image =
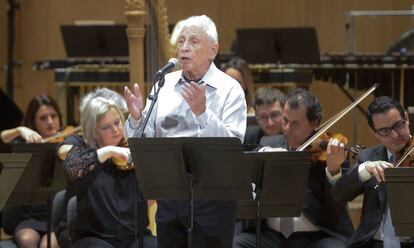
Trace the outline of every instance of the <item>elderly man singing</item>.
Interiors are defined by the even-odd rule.
[[[159,96],[145,131],[145,137],[236,137],[243,141],[246,125],[246,105],[243,91],[238,82],[216,68],[213,61],[219,50],[218,36],[215,24],[209,17],[204,15],[190,17],[183,21],[183,27],[177,40],[178,58],[182,66],[182,70],[170,73],[165,76],[165,85],[160,91]],[[216,248],[232,246],[236,207],[236,203],[231,201],[196,201],[194,205],[194,225],[192,246],[199,248],[207,247]],[[163,201],[158,201],[157,224],[158,247],[186,247],[188,202],[184,201]],[[148,113],[149,103],[144,107],[143,98],[138,86],[134,84],[132,91],[126,87],[124,93],[130,114],[125,126],[126,137],[132,137],[135,131]]]

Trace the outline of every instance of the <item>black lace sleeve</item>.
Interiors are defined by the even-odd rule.
[[[101,165],[99,162],[96,149],[90,148],[86,144],[82,145],[77,144],[72,147],[63,163],[68,179],[75,184],[75,187],[79,189],[86,187],[91,181],[93,181],[99,172]]]

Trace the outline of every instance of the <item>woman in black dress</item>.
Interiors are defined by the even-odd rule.
[[[44,94],[34,97],[30,102],[26,111],[22,126],[7,130],[1,131],[1,141],[5,143],[40,143],[44,139],[49,137],[58,133],[62,126],[61,113],[57,103],[52,97]],[[3,222],[12,227],[9,229],[14,229],[13,234],[14,239],[18,247],[27,248],[37,247],[46,248],[47,244],[47,210],[46,205],[41,204],[28,206],[8,206],[3,211]],[[57,248],[58,246],[54,233],[52,231],[51,240],[51,248]]]
[[[138,231],[144,231],[144,247],[156,247],[156,240],[146,228],[148,224],[147,210],[146,206],[142,208],[137,206],[137,184],[135,171],[124,164],[116,165],[113,160],[129,161],[130,154],[129,148],[119,146],[125,144],[123,133],[124,117],[121,110],[115,102],[102,97],[91,98],[86,96],[88,103],[81,103],[81,124],[83,131],[83,138],[76,136],[69,136],[59,148],[59,157],[64,159],[64,166],[69,180],[77,197],[77,213],[76,220],[72,221],[74,227],[69,227],[73,247],[138,247]]]

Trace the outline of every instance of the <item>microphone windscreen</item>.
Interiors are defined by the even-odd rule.
[[[175,68],[178,68],[180,64],[178,59],[176,58],[170,58],[168,61],[168,63],[173,63],[175,66]]]

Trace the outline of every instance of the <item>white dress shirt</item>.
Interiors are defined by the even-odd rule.
[[[156,103],[144,132],[146,137],[236,137],[243,141],[246,128],[246,115],[247,111],[244,94],[243,90],[237,81],[221,71],[212,62],[207,72],[200,81],[206,84],[206,111],[202,114],[197,116],[192,112],[187,103],[181,95],[181,91],[185,83],[182,77],[182,70],[170,73],[165,76],[165,84],[161,89]],[[125,137],[132,137],[147,113],[151,102],[148,99],[140,120],[134,120],[130,115],[125,125]]]

